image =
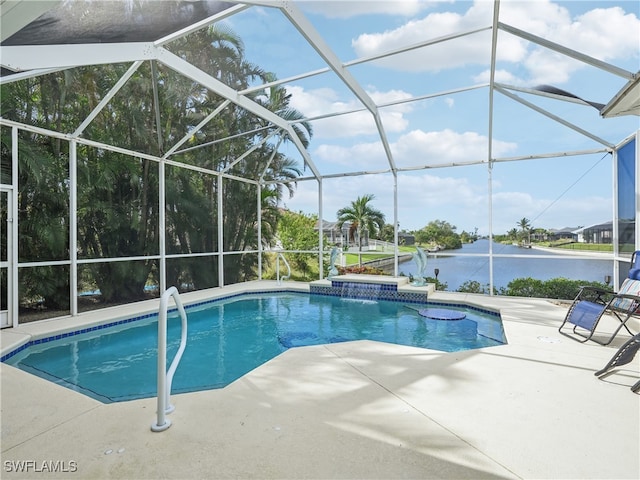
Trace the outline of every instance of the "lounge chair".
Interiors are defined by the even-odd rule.
[[[601,378],[619,366],[625,365],[631,362],[640,348],[640,333],[635,335],[624,344],[620,348],[604,368],[594,373],[597,377]],[[640,391],[640,380],[630,387],[633,392],[636,392]]]
[[[631,266],[629,271],[628,278],[638,280],[640,280],[640,251],[635,251],[632,256],[631,261]]]
[[[623,327],[630,335],[634,335],[626,324],[633,317],[640,317],[640,279],[626,278],[617,294],[597,287],[583,286],[571,305],[564,320],[559,328],[559,332],[568,337],[581,342],[592,340],[603,345],[608,345]],[[619,321],[619,324],[608,339],[601,340],[593,336],[601,320],[604,316],[609,316]],[[632,267],[630,274],[634,271],[633,266],[640,262],[639,256],[637,251],[632,258]],[[566,324],[572,328],[568,331],[562,331]]]

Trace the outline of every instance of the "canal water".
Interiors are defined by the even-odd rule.
[[[576,280],[604,282],[607,275],[613,276],[613,260],[587,259],[575,257],[561,258],[533,258],[534,255],[545,255],[562,256],[548,251],[501,244],[493,242],[493,255],[518,255],[521,257],[503,258],[494,256],[494,288],[506,288],[509,282],[516,278],[525,278],[529,277],[543,281],[560,277]],[[426,269],[426,276],[435,277],[434,269],[439,269],[438,281],[447,284],[447,291],[455,291],[466,281],[476,281],[483,285],[489,285],[489,258],[480,256],[450,256],[462,254],[489,254],[489,240],[482,239],[470,244],[464,244],[461,249],[429,254]],[[399,263],[399,274],[408,276],[417,274],[417,266],[414,260]]]

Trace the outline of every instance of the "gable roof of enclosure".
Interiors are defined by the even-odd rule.
[[[286,136],[292,141],[315,178],[372,173],[396,173],[403,170],[452,166],[448,163],[415,164],[403,167],[396,164],[381,111],[385,108],[481,89],[487,93],[488,113],[485,118],[488,141],[486,158],[472,158],[463,165],[534,158],[538,156],[556,156],[608,151],[628,132],[616,132],[615,139],[585,128],[546,107],[550,100],[581,106],[605,118],[640,114],[640,78],[637,72],[621,68],[500,21],[500,1],[493,2],[493,17],[485,24],[433,38],[427,31],[419,42],[400,46],[396,49],[348,61],[337,56],[326,39],[301,11],[302,3],[287,1],[247,1],[242,3],[211,1],[161,1],[114,2],[90,0],[33,2],[25,0],[2,0],[1,82],[10,82],[70,68],[111,63],[131,63],[130,69],[104,96],[98,106],[74,132],[63,132],[71,138],[82,139],[86,128],[143,62],[156,62],[204,86],[225,100],[219,107],[164,151],[163,158],[170,158],[201,128],[230,102],[263,119],[278,129],[280,137]],[[302,71],[268,85],[256,85],[245,91],[240,91],[201,70],[166,48],[171,42],[220,21],[227,20],[251,8],[276,8],[318,57],[323,67],[312,71]],[[369,171],[322,172],[316,165],[290,123],[249,98],[248,94],[274,84],[291,85],[308,78],[329,73],[349,90],[357,107],[335,111],[305,119],[310,121],[350,114],[359,111],[370,115],[387,164]],[[478,36],[479,40],[487,40],[488,81],[472,85],[461,85],[452,90],[428,92],[412,98],[403,98],[378,103],[351,71],[358,66],[377,62],[418,49],[437,49],[440,45],[470,36]],[[616,79],[618,87],[603,98],[583,99],[580,95],[550,86],[534,86],[510,85],[498,80],[496,68],[501,39],[511,36],[586,65]],[[522,105],[592,141],[594,148],[573,152],[544,152],[524,156],[499,158],[492,153],[492,123],[495,93]],[[542,99],[542,105],[535,100]]]

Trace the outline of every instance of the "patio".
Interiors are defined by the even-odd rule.
[[[431,299],[476,303],[501,310],[509,345],[470,351],[450,353],[365,341],[291,349],[223,389],[172,396],[177,410],[171,414],[172,426],[164,433],[153,433],[149,428],[155,417],[155,398],[106,405],[2,364],[2,452],[3,478],[42,478],[42,467],[57,462],[68,471],[47,474],[48,478],[391,478],[542,478],[619,479],[640,477],[640,397],[629,390],[640,374],[637,360],[601,381],[592,374],[603,366],[629,335],[621,333],[611,347],[578,343],[557,334],[567,306],[541,299],[490,297],[438,292]],[[3,354],[30,334],[43,334],[69,322],[95,323],[115,313],[106,310],[70,319],[46,321],[1,332]],[[255,282],[213,290],[217,296],[242,288],[279,288],[275,282]],[[118,310],[122,315],[157,308],[157,302],[134,304]],[[211,295],[211,291],[184,295],[185,304]],[[306,284],[286,283],[286,288],[308,289]]]

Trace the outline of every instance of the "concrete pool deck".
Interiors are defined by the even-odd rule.
[[[351,342],[291,349],[223,389],[171,396],[176,409],[169,417],[173,424],[166,432],[152,433],[149,426],[155,421],[155,398],[106,405],[4,364],[1,368],[2,478],[440,478],[613,479],[640,478],[640,397],[628,388],[640,378],[638,358],[600,381],[592,373],[603,367],[629,335],[622,330],[612,347],[574,342],[556,332],[568,306],[540,299],[492,297],[438,292],[429,297],[435,301],[469,302],[501,311],[509,345],[452,353],[366,341]],[[68,328],[68,323],[93,322],[106,313],[93,312],[81,318],[57,320],[5,330],[0,334],[3,354],[28,335]],[[256,282],[251,289],[279,288],[272,282]],[[146,306],[125,306],[126,316]],[[286,282],[285,288],[303,288]]]

